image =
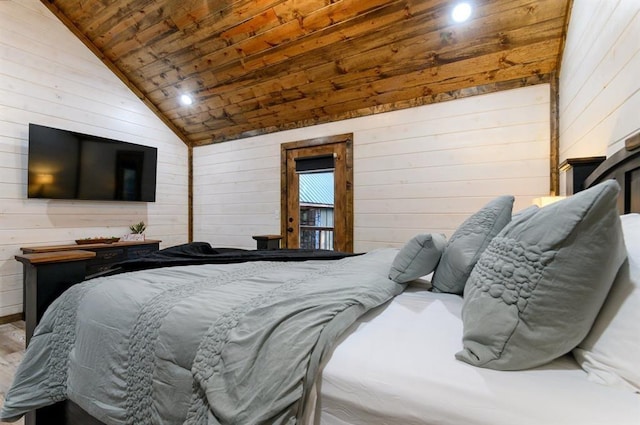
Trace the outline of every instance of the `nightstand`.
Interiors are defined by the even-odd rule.
[[[280,249],[280,242],[283,236],[279,235],[255,235],[251,237],[257,241],[257,250],[273,250]]]

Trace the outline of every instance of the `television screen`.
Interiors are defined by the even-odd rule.
[[[156,189],[157,148],[32,124],[29,125],[28,170],[28,198],[99,200],[140,201],[154,202]]]

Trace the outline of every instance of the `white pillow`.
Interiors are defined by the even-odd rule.
[[[623,232],[628,253],[628,259],[621,268],[613,284],[605,303],[588,335],[573,352],[577,361],[588,374],[589,380],[612,386],[640,392],[640,300],[640,214],[628,214],[621,217]]]

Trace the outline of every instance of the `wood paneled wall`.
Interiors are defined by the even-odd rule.
[[[208,241],[217,246],[256,247],[250,235],[279,233],[280,227],[280,143],[350,132],[354,133],[354,250],[363,251],[385,246],[399,246],[418,232],[443,232],[450,235],[463,220],[495,196],[510,194],[516,195],[516,210],[530,205],[533,198],[549,194],[549,84],[527,87],[376,115],[266,135],[227,143],[194,148],[194,239]]]
[[[610,155],[624,146],[624,140],[640,130],[640,14],[640,0],[591,0],[587,1],[574,1],[566,41],[560,74],[560,161],[570,158]]]
[[[22,272],[20,264],[13,259],[21,246],[68,243],[82,237],[121,235],[128,232],[128,225],[143,220],[148,224],[147,237],[163,240],[163,247],[186,242],[188,217],[187,206],[187,147],[117,78],[37,0],[0,1],[0,317],[22,312]],[[87,202],[40,200],[27,199],[27,168],[28,126],[30,122],[158,147],[157,203]]]

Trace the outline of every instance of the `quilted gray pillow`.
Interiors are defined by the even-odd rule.
[[[392,264],[388,277],[398,283],[405,283],[417,279],[430,273],[434,270],[439,261],[446,244],[446,239],[444,235],[440,234],[420,234],[409,240],[397,254]]]
[[[435,272],[432,282],[434,292],[442,292],[458,294],[462,294],[469,275],[479,258],[490,242],[502,229],[506,224],[510,222],[514,198],[513,196],[501,196],[491,201],[461,224],[451,237],[446,247]]]
[[[462,315],[464,328],[463,337],[463,350],[456,354],[456,358],[474,365],[493,369],[516,370],[534,367],[548,362],[570,351],[582,341],[589,331],[626,256],[626,252],[616,203],[619,187],[615,181],[610,180],[564,200],[540,209],[532,216],[515,218],[490,243],[473,270],[465,289]]]

